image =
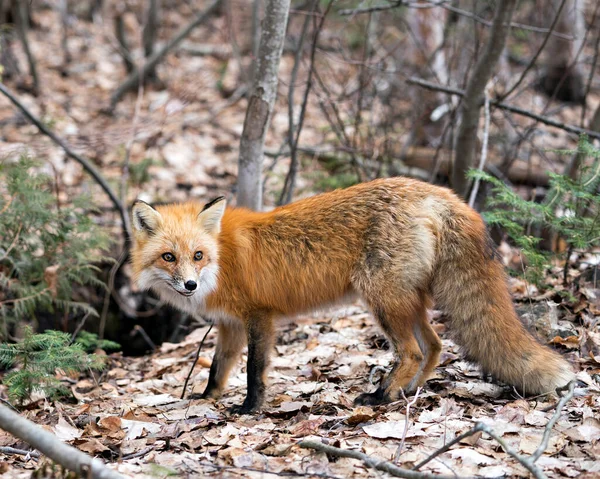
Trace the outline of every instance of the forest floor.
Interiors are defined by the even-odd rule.
[[[362,305],[356,304],[296,319],[281,328],[272,361],[265,411],[255,416],[229,416],[227,408],[242,401],[246,387],[243,361],[235,368],[222,400],[181,400],[182,387],[206,327],[195,330],[180,344],[163,343],[154,353],[139,358],[110,354],[107,368],[100,377],[81,379],[66,378],[78,403],[37,399],[21,413],[81,450],[107,460],[123,474],[139,477],[210,475],[229,477],[268,477],[272,474],[329,477],[381,477],[356,459],[336,458],[298,447],[298,441],[311,438],[387,461],[398,457],[399,466],[410,468],[480,421],[488,426],[520,455],[531,455],[537,448],[556,405],[556,397],[523,398],[509,388],[487,381],[473,365],[464,361],[446,332],[445,318],[432,313],[434,326],[444,339],[444,351],[435,375],[417,395],[387,406],[354,408],[351,401],[362,392],[375,389],[383,368],[389,367],[393,357],[381,332]],[[208,199],[222,194],[233,199],[238,144],[245,112],[245,101],[236,101],[239,64],[212,56],[193,56],[183,48],[160,64],[157,75],[167,83],[165,90],[153,85],[144,90],[139,114],[135,115],[136,93],[129,94],[110,117],[104,113],[111,94],[125,76],[110,24],[77,24],[69,42],[72,63],[64,65],[61,50],[61,24],[55,11],[35,12],[36,28],[30,33],[41,81],[41,94],[36,98],[21,90],[19,95],[26,105],[79,151],[90,157],[117,190],[126,185],[125,203],[137,197],[150,201],[176,201],[191,198]],[[565,303],[552,296],[533,293],[521,280],[512,279],[510,286],[524,316],[544,343],[552,343],[576,366],[580,380],[589,385],[564,406],[538,465],[550,477],[600,477],[600,399],[595,379],[600,370],[600,335],[596,326],[600,311],[600,288],[593,282],[582,282],[571,290],[576,300]],[[97,220],[118,233],[117,216],[102,192],[80,167],[24,120],[5,98],[0,98],[1,154],[8,159],[25,151],[43,161],[42,166],[55,180],[59,202],[68,203],[74,194],[89,193],[102,210]],[[462,476],[528,476],[529,472],[488,436],[477,432],[423,467],[422,471]],[[267,149],[277,151],[286,137],[288,124],[285,90],[294,58],[289,54],[283,57],[280,98],[268,137]],[[301,141],[307,145],[323,145],[332,134],[315,98],[311,97]],[[195,31],[185,44],[229,45],[226,17],[218,17]],[[30,477],[42,460],[20,455],[0,453],[0,473],[5,477]],[[290,160],[267,161],[266,203],[275,203]],[[201,391],[207,378],[217,331],[209,333],[191,382],[194,392]],[[351,63],[328,58],[328,82],[349,87],[357,70]],[[320,166],[316,160],[307,158],[296,196],[314,193]],[[166,11],[160,41],[165,41],[192,13],[184,8]],[[560,133],[541,135],[544,147],[573,147],[573,142]],[[0,446],[27,449],[27,445],[1,431]],[[578,115],[575,108],[561,107],[555,114],[569,122]],[[129,146],[129,180],[122,170]],[[25,65],[21,50],[16,49],[18,59]],[[508,261],[513,252],[502,252]],[[532,104],[539,102],[528,92]]]
[[[221,401],[179,399],[198,346],[209,326],[195,330],[180,344],[165,343],[153,354],[136,358],[111,354],[106,371],[99,378],[70,381],[77,403],[37,400],[21,413],[84,452],[109,460],[121,473],[138,477],[213,475],[221,477],[268,477],[272,474],[330,477],[380,477],[382,473],[368,468],[357,459],[335,458],[298,447],[300,440],[314,439],[345,449],[362,451],[371,457],[391,461],[397,456],[399,466],[410,468],[479,422],[487,425],[520,455],[531,455],[540,444],[548,421],[555,415],[556,397],[522,398],[513,389],[488,382],[474,365],[462,360],[453,342],[444,338],[444,351],[435,375],[418,394],[388,405],[377,407],[354,407],[351,402],[359,393],[371,390],[393,358],[384,338],[368,312],[360,305],[352,305],[307,317],[301,317],[281,328],[272,361],[265,409],[258,415],[231,416],[227,408],[244,400],[246,378],[244,358],[235,368]],[[582,390],[562,408],[544,453],[536,463],[550,477],[599,477],[600,397],[588,372],[599,368],[600,335],[556,319],[557,304],[544,300],[525,305],[525,310],[534,310],[538,328],[555,334],[552,340],[581,372],[578,377],[592,387]],[[422,471],[468,477],[529,477],[525,468],[503,451],[496,441],[480,432],[460,442],[423,467]],[[213,330],[207,337],[186,394],[204,390],[217,333]],[[0,454],[3,477],[25,478],[40,466],[39,461],[25,456]],[[585,289],[587,295],[598,295],[588,302],[582,291],[579,315],[600,309],[600,289]],[[28,446],[5,433],[0,433],[0,445],[23,449]],[[434,318],[435,329],[446,338],[444,318]],[[515,292],[524,284],[513,281]]]

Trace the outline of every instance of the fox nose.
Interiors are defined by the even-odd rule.
[[[193,291],[197,288],[197,284],[196,282],[192,280],[187,280],[184,285],[187,291]]]

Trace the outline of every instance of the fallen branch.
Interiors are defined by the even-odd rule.
[[[368,467],[386,472],[394,476],[409,479],[460,479],[460,477],[455,475],[445,475],[420,472],[402,468],[388,461],[376,458],[358,451],[351,450],[347,450],[324,444],[316,441],[306,440],[299,443],[300,448],[313,449],[334,456],[351,458],[360,460]]]
[[[498,108],[523,116],[533,119],[541,123],[578,135],[585,134],[591,138],[600,139],[600,132],[578,127],[553,120],[547,117],[536,114],[530,111],[519,108],[491,98],[490,104]],[[448,87],[424,80],[417,77],[411,77],[406,80],[407,84],[420,86],[427,89],[461,97],[464,97],[466,91],[456,88]]]
[[[39,452],[38,452],[34,450],[24,450],[6,446],[4,447],[0,447],[0,453],[5,454],[21,455],[25,456],[29,456],[33,458],[39,458],[40,456]]]
[[[57,463],[83,477],[90,477],[94,479],[124,479],[121,475],[105,466],[100,460],[93,458],[71,446],[63,443],[54,435],[46,430],[21,416],[7,407],[0,404],[0,428],[10,433],[16,437],[26,442]]]
[[[537,479],[548,479],[540,467],[535,464],[548,447],[550,435],[555,424],[559,418],[566,403],[573,397],[576,383],[572,381],[562,389],[567,391],[560,399],[556,405],[556,411],[545,427],[541,443],[536,450],[531,456],[525,456],[521,455],[513,449],[497,434],[487,425],[482,423],[478,423],[470,430],[462,434],[438,450],[416,465],[413,469],[415,471],[450,449],[454,445],[468,437],[472,436],[480,432],[483,432],[499,443],[504,451],[516,460],[532,474]]]
[[[197,27],[206,21],[219,7],[221,0],[213,0],[211,4],[191,22],[183,28],[160,49],[153,53],[145,62],[142,67],[131,73],[112,95],[111,99],[110,108],[113,109],[116,105],[128,91],[139,84],[141,78],[142,82],[150,72],[153,71],[162,60],[172,49],[178,45]]]
[[[11,91],[8,90],[4,84],[0,82],[0,92],[4,94],[24,115],[33,124],[44,134],[63,149],[68,156],[78,162],[92,177],[106,193],[119,213],[122,223],[122,228],[127,244],[131,236],[130,226],[127,211],[116,194],[108,183],[104,178],[89,161],[72,150],[64,140],[58,136],[30,112]]]

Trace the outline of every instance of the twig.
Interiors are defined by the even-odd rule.
[[[571,381],[567,386],[565,395],[561,397],[556,406],[556,411],[555,413],[545,427],[545,429],[541,444],[532,455],[532,461],[534,462],[538,460],[548,446],[549,439],[552,429],[562,413],[562,409],[569,400],[573,397],[576,383],[575,381]]]
[[[496,433],[487,425],[482,423],[478,423],[470,430],[464,433],[453,440],[416,465],[413,470],[417,470],[438,456],[447,451],[458,442],[479,432],[483,432],[499,443],[503,450],[522,465],[537,479],[546,479],[546,476],[540,467],[535,464],[548,447],[549,439],[553,428],[562,413],[562,409],[565,405],[573,396],[576,382],[572,381],[562,389],[568,391],[560,399],[556,406],[556,411],[545,427],[541,443],[536,450],[531,456],[525,456],[521,455],[513,449]]]
[[[536,114],[530,111],[519,108],[491,98],[490,104],[498,108],[523,116],[533,119],[541,123],[578,135],[585,134],[592,138],[600,139],[600,132],[593,131],[588,129],[578,127],[553,120],[547,117]],[[415,77],[411,77],[405,81],[408,84],[417,85],[430,90],[443,92],[450,95],[454,95],[464,97],[466,91],[459,89],[440,85]]]
[[[0,404],[0,427],[16,437],[28,443],[36,449],[57,463],[83,477],[90,477],[94,479],[124,479],[121,475],[105,466],[100,460],[93,458],[71,446],[63,443],[53,434],[21,416],[5,406]]]
[[[228,470],[247,471],[254,472],[282,477],[316,477],[324,479],[341,479],[339,477],[321,473],[312,473],[310,472],[302,473],[291,471],[270,471],[256,468],[235,466],[219,465],[207,462],[200,462],[199,465],[213,468],[219,471]]]
[[[405,6],[409,8],[419,8],[423,9],[428,8],[440,7],[457,14],[471,19],[478,23],[490,27],[493,23],[473,13],[455,6],[447,0],[436,1],[427,3],[418,1],[411,2],[404,0],[397,0],[396,2],[388,4],[376,5],[371,7],[352,9],[343,9],[336,13],[343,16],[361,14],[365,14],[373,12],[384,11],[395,9],[401,6]],[[550,33],[552,35],[567,40],[573,40],[572,36],[560,32],[552,31],[548,28],[524,24],[516,22],[510,22],[510,27],[542,34]]]
[[[6,446],[4,447],[0,447],[0,453],[5,454],[21,455],[25,456],[29,456],[33,458],[38,458],[40,457],[40,453],[34,450],[24,450]]]
[[[4,84],[0,82],[0,92],[4,94],[25,116],[28,120],[32,123],[44,134],[63,149],[68,156],[78,162],[92,177],[100,186],[108,196],[119,213],[122,223],[122,228],[126,243],[128,242],[131,236],[130,228],[127,211],[109,184],[104,178],[89,161],[72,150],[63,139],[58,136],[30,112],[10,90],[8,90]]]
[[[397,464],[403,449],[408,431],[410,419],[410,407],[415,404],[418,399],[419,394],[422,388],[418,387],[411,401],[408,401],[404,392],[403,389],[400,389],[402,397],[406,403],[405,419],[405,423],[401,441],[398,447],[394,456],[393,463]]]
[[[135,325],[132,330],[130,334],[132,337],[136,334],[140,334],[153,351],[156,349],[156,345],[145,331],[142,326],[138,325]]]
[[[191,22],[183,28],[161,48],[148,57],[142,68],[131,73],[112,95],[110,106],[112,110],[125,94],[139,82],[144,80],[148,73],[154,70],[155,68],[169,52],[171,50],[178,45],[197,27],[203,23],[216,11],[222,0],[213,0],[211,4]]]
[[[466,176],[467,170],[473,166],[473,157],[475,153],[475,145],[481,104],[483,100],[485,88],[504,49],[510,28],[509,24],[516,6],[516,0],[505,0],[496,4],[493,23],[484,51],[477,61],[468,79],[460,109],[461,120],[457,132],[455,144],[455,158],[451,178],[451,186],[461,197],[466,197],[469,181]]]
[[[209,327],[201,341],[196,352],[195,358],[191,368],[185,381],[180,399],[184,400],[186,390],[190,379],[194,369],[198,361],[201,350],[206,339],[208,335],[211,331],[214,325],[214,322],[212,322]]]
[[[135,458],[142,457],[154,450],[154,446],[150,446],[134,453],[128,454],[122,457],[121,460],[127,460]]]
[[[71,339],[68,345],[72,345],[75,341],[77,337],[77,336],[83,327],[87,319],[90,315],[90,312],[87,312],[80,321],[77,326],[71,337]]]
[[[318,40],[326,18],[333,4],[332,0],[327,5],[325,11],[320,18],[320,23],[315,28],[311,51],[309,69],[307,81],[300,112],[296,135],[294,140],[293,113],[293,83],[290,84],[290,96],[289,94],[290,108],[289,112],[290,120],[289,142],[291,154],[291,159],[290,168],[286,177],[279,201],[279,204],[286,204],[291,201],[295,185],[298,166],[297,149],[304,121],[309,96],[312,86],[312,81],[314,70],[315,57]],[[296,61],[294,67],[297,73],[296,65],[299,65],[303,38],[297,50]],[[319,4],[316,0],[313,4],[311,12],[315,11]],[[306,16],[305,27],[310,20],[310,16]],[[303,35],[306,33],[303,28]],[[293,81],[296,81],[294,76]]]
[[[394,476],[409,479],[461,479],[457,475],[445,475],[420,472],[401,468],[390,462],[372,457],[372,456],[353,450],[347,450],[327,445],[316,441],[306,440],[300,442],[299,445],[301,448],[312,449],[334,456],[351,458],[361,460],[366,466],[389,473]]]
[[[484,95],[484,127],[482,149],[480,161],[478,167],[478,171],[483,171],[487,158],[489,134],[490,118],[490,112],[489,103],[490,105],[489,93],[486,88]],[[475,201],[480,185],[480,178],[476,178],[470,196],[468,203],[470,207],[474,206]]]
[[[544,39],[538,50],[514,85],[505,93],[499,98],[499,101],[502,101],[512,94],[516,90],[527,74],[534,65],[540,55],[542,51],[545,47],[559,19],[563,9],[566,3],[566,0],[562,0],[551,25],[550,24],[549,30]]]
[[[479,432],[483,432],[483,423],[477,423],[473,428],[466,432],[458,436],[454,439],[439,449],[422,461],[413,467],[413,470],[418,470],[425,465],[440,455],[446,452],[454,445],[465,439],[474,435]]]

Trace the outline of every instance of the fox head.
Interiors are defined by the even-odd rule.
[[[154,208],[145,202],[138,200],[134,203],[132,210],[133,240],[132,256],[133,278],[140,289],[152,289],[164,300],[184,309],[195,310],[216,287],[218,270],[218,237],[221,227],[221,220],[225,211],[226,201],[222,196],[203,206],[196,203],[189,203],[161,206]]]

